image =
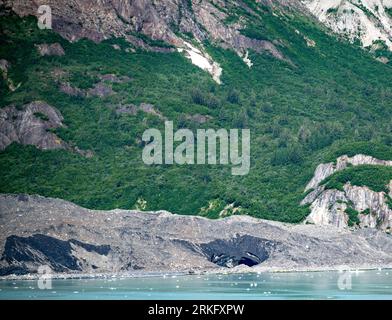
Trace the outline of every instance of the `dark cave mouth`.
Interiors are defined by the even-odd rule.
[[[223,267],[227,267],[231,268],[240,265],[245,265],[251,267],[257,265],[261,263],[260,259],[255,259],[254,257],[244,256],[239,257],[231,256],[230,256],[226,254],[215,255],[215,254],[211,256],[210,261],[218,265]]]
[[[238,236],[225,240],[220,239],[207,243],[201,245],[201,249],[205,256],[213,263],[222,267],[232,268],[241,265],[252,267],[263,262],[269,258],[269,253],[268,251],[271,246],[271,241],[260,238],[247,235]]]

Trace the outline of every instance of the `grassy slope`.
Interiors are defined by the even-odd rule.
[[[95,157],[87,159],[65,151],[40,151],[32,147],[13,144],[0,154],[0,192],[25,192],[63,198],[91,208],[109,209],[114,207],[133,208],[138,198],[147,200],[147,209],[163,209],[182,214],[196,214],[212,200],[222,206],[206,214],[213,218],[225,204],[234,202],[248,213],[257,217],[293,222],[302,221],[308,210],[298,206],[304,188],[318,163],[329,161],[346,152],[354,154],[360,152],[392,160],[391,111],[392,107],[391,68],[375,61],[363,51],[329,37],[314,23],[299,17],[278,18],[265,11],[261,19],[249,24],[246,32],[255,34],[261,30],[273,38],[286,42],[285,54],[293,61],[294,66],[265,55],[249,54],[255,66],[250,69],[232,52],[206,44],[211,54],[223,67],[223,85],[217,86],[206,73],[193,66],[178,53],[168,54],[149,53],[138,51],[132,54],[114,50],[110,44],[117,41],[123,48],[128,45],[119,39],[97,44],[84,40],[71,44],[51,32],[37,30],[33,19],[21,20],[15,17],[0,17],[0,30],[8,30],[1,36],[0,57],[9,60],[13,66],[9,74],[15,82],[22,82],[22,87],[14,93],[9,93],[1,82],[1,107],[13,103],[19,105],[37,99],[46,101],[59,109],[64,116],[67,127],[57,132],[63,139],[95,152]],[[214,118],[207,126],[215,128],[250,127],[252,136],[251,173],[243,177],[230,176],[230,168],[218,166],[145,166],[141,160],[142,147],[138,141],[146,128],[154,127],[163,128],[163,123],[158,118],[141,113],[136,116],[118,115],[109,106],[119,103],[152,103],[167,117],[179,125],[195,129],[199,126],[184,119],[186,114],[206,114]],[[113,85],[117,95],[105,99],[91,98],[83,99],[73,98],[59,92],[50,73],[56,66],[68,72],[74,84],[85,87],[92,86],[96,74],[116,73],[133,77],[132,83]],[[34,43],[61,42],[67,54],[63,57],[39,57],[34,48]],[[308,48],[302,36],[295,33],[295,28],[317,42],[316,48]],[[201,93],[204,99],[195,99]]]

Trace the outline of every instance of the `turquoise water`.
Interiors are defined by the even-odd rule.
[[[336,272],[281,273],[242,274],[220,275],[207,275],[175,276],[140,278],[83,279],[52,280],[52,289],[39,290],[37,281],[24,280],[18,281],[0,280],[0,299],[153,299],[193,299],[214,299],[218,300],[231,299],[392,299],[392,270],[382,270],[380,271],[365,271],[350,273],[351,281],[351,289],[339,290],[338,279],[343,274]]]

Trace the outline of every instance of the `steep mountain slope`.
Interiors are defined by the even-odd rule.
[[[241,35],[239,31],[245,25],[249,18],[258,16],[258,9],[267,10],[272,7],[276,9],[276,13],[294,9],[299,10],[304,9],[298,0],[272,2],[268,0],[258,1],[186,0],[167,0],[163,1],[141,0],[128,1],[124,0],[84,1],[71,0],[49,1],[40,0],[36,1],[2,0],[3,6],[8,7],[21,16],[34,15],[39,17],[38,8],[41,4],[50,6],[53,17],[52,28],[70,41],[74,41],[85,37],[94,41],[98,42],[111,37],[123,37],[139,46],[148,45],[134,33],[144,34],[154,40],[164,41],[174,46],[183,46],[183,36],[189,36],[200,42],[207,39],[215,41],[223,46],[241,50],[251,48],[257,50],[263,49],[264,42]]]
[[[256,272],[263,271],[339,269],[343,266],[357,269],[387,267],[392,265],[392,236],[375,230],[358,230],[354,232],[339,230],[331,226],[291,225],[245,217],[232,217],[213,221],[200,217],[187,217],[175,215],[163,211],[157,212],[146,212],[119,210],[107,211],[88,210],[62,200],[35,196],[13,195],[0,195],[0,245],[1,251],[0,276],[15,275],[24,275],[33,276],[43,264],[49,266],[54,273],[99,275],[103,273],[118,275],[122,273],[142,271],[163,272],[197,272],[216,269],[217,272],[227,272],[229,268],[237,267],[236,272],[251,271]],[[18,215],[15,223],[8,223],[14,219]]]
[[[137,1],[109,0],[100,2],[90,1],[27,1],[6,0],[3,5],[10,8],[20,16],[33,15],[39,16],[38,9],[39,5],[50,5],[53,16],[52,28],[71,42],[85,37],[96,42],[112,37],[122,37],[136,46],[155,51],[173,50],[173,47],[161,48],[150,41],[146,41],[146,36],[152,39],[179,48],[186,52],[195,64],[210,72],[219,84],[220,72],[219,65],[214,63],[202,45],[202,41],[209,40],[222,47],[232,49],[241,56],[245,56],[248,48],[259,52],[267,51],[280,60],[285,58],[274,43],[265,39],[250,38],[240,32],[251,18],[258,17],[259,13],[254,9],[256,4],[252,1],[210,1],[206,0],[196,1],[177,0],[157,1],[135,0]],[[294,1],[294,8],[300,6],[299,2]],[[288,4],[280,8],[289,9]],[[196,61],[202,59],[204,64]],[[190,44],[191,40],[195,45]],[[192,57],[196,55],[196,59]]]
[[[0,80],[0,107],[22,110],[33,101],[42,101],[59,111],[63,117],[62,126],[47,129],[74,150],[89,150],[89,157],[64,149],[41,151],[34,146],[13,143],[0,153],[0,192],[31,193],[62,198],[93,209],[138,208],[149,210],[166,210],[181,214],[198,214],[213,218],[240,213],[273,220],[300,222],[309,214],[309,208],[300,205],[304,189],[318,164],[333,161],[341,155],[365,154],[384,160],[392,160],[392,112],[391,67],[374,60],[367,52],[325,33],[326,29],[304,11],[297,1],[146,1],[131,2],[151,10],[137,11],[129,1],[99,1],[99,7],[85,1],[53,2],[55,18],[62,22],[52,30],[38,30],[36,18],[24,14],[33,13],[24,1],[8,1],[19,15],[4,9],[0,18],[0,58],[7,67]],[[163,129],[165,119],[174,121],[175,129],[180,128],[249,128],[251,132],[251,170],[249,176],[231,176],[230,166],[197,165],[193,166],[167,165],[147,166],[140,160],[143,148],[142,133],[149,128]],[[224,70],[217,79],[191,63],[185,53],[196,49]],[[183,12],[181,18],[194,13],[188,18],[174,19],[174,12]],[[123,16],[120,20],[115,12],[115,4]],[[215,14],[204,19],[203,10]]]
[[[367,47],[374,51],[377,51],[379,56],[384,56],[383,62],[387,62],[386,58],[391,56],[386,50],[392,51],[392,0],[335,0],[331,1],[309,0],[302,1],[315,16],[323,23],[337,33],[351,40],[352,42],[359,41],[363,47]]]

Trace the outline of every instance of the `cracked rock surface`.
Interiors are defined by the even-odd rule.
[[[63,126],[63,118],[58,110],[44,102],[39,101],[35,101],[21,107],[10,106],[0,109],[0,150],[4,150],[9,145],[14,142],[27,145],[33,145],[43,150],[50,149],[62,149],[66,148],[66,144],[55,134],[50,131],[51,129],[55,129]]]
[[[345,265],[360,267],[392,266],[392,236],[376,230],[360,230],[353,232],[336,228],[332,226],[294,225],[255,219],[245,216],[233,216],[218,220],[210,220],[203,217],[174,215],[166,211],[152,212],[144,212],[124,210],[98,211],[85,209],[66,201],[36,196],[2,194],[0,198],[0,245],[2,256],[0,263],[0,275],[35,273],[40,265],[48,265],[56,272],[71,274],[76,272],[112,274],[137,270],[171,272],[198,270],[227,270],[244,267],[253,270],[287,270],[329,268]]]

